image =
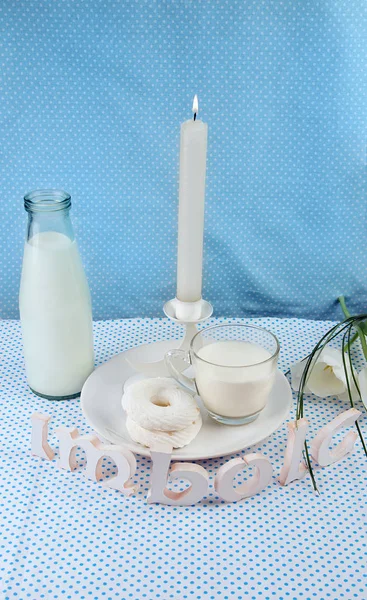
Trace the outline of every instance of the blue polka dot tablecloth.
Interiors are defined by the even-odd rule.
[[[82,414],[79,400],[56,403],[36,398],[27,387],[24,371],[19,321],[2,321],[1,327],[1,514],[1,592],[4,599],[58,600],[115,599],[149,600],[316,599],[366,599],[366,505],[367,463],[358,440],[353,455],[326,469],[315,468],[320,495],[314,493],[308,476],[283,489],[277,480],[283,459],[286,437],[285,424],[267,440],[250,450],[263,452],[273,463],[274,474],[271,484],[258,495],[239,503],[225,504],[214,494],[212,479],[216,471],[229,457],[201,462],[211,475],[210,495],[193,507],[148,506],[145,501],[150,473],[150,459],[139,457],[135,480],[140,486],[139,493],[129,498],[85,479],[80,465],[74,474],[59,470],[55,461],[49,462],[30,455],[31,413],[39,411],[52,415],[49,441],[57,448],[54,430],[59,425],[76,425],[81,433],[92,432]],[[96,361],[100,364],[119,352],[141,343],[179,337],[180,328],[164,319],[129,319],[95,323]],[[285,373],[290,363],[304,356],[332,323],[290,319],[259,318],[251,321],[271,329],[279,338],[281,343],[280,369]],[[348,405],[336,399],[323,400],[308,397],[304,411],[311,419],[310,435]],[[103,467],[106,473],[114,468],[106,462]]]

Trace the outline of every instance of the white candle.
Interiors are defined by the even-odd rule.
[[[198,111],[198,99],[195,95],[193,106],[194,118],[182,123],[181,127],[180,150],[179,210],[178,227],[177,287],[176,295],[179,300],[185,302],[195,302],[201,300],[202,284],[203,238],[206,164],[207,144],[207,124],[195,118]]]

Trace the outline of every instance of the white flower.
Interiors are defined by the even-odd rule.
[[[306,393],[310,392],[319,397],[324,398],[328,396],[337,396],[342,399],[349,399],[348,395],[347,382],[344,369],[342,351],[335,348],[326,347],[320,353],[316,361],[314,361],[308,373],[307,383],[304,389]],[[308,359],[303,360],[291,366],[291,373],[292,387],[295,391],[299,391],[300,381]],[[347,354],[345,357],[349,383],[352,397],[356,397],[356,387],[354,383]],[[367,398],[367,372],[366,374],[366,400]]]
[[[307,358],[306,358],[294,363],[290,366],[291,380],[291,385],[294,391],[299,391],[301,379],[304,370],[307,362]],[[306,385],[304,389],[304,393],[310,392]]]

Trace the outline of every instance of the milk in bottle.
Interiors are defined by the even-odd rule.
[[[27,240],[25,244],[19,301],[26,371],[29,385],[36,394],[51,399],[65,399],[75,397],[79,394],[86,379],[92,371],[94,366],[91,301],[87,282],[74,236],[69,214],[71,203],[70,196],[64,192],[53,190],[41,190],[28,194],[25,198],[25,207],[29,215]]]

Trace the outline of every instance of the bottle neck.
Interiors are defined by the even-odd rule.
[[[27,241],[36,235],[48,232],[54,232],[62,234],[68,237],[69,239],[74,240],[74,234],[69,212],[71,205],[71,196],[62,190],[37,190],[27,194],[24,198],[24,206],[28,214]]]
[[[28,214],[27,241],[28,241],[33,237],[38,234],[49,232],[56,232],[65,235],[73,241],[75,237],[70,217],[69,209],[61,211],[44,213],[30,212]]]

